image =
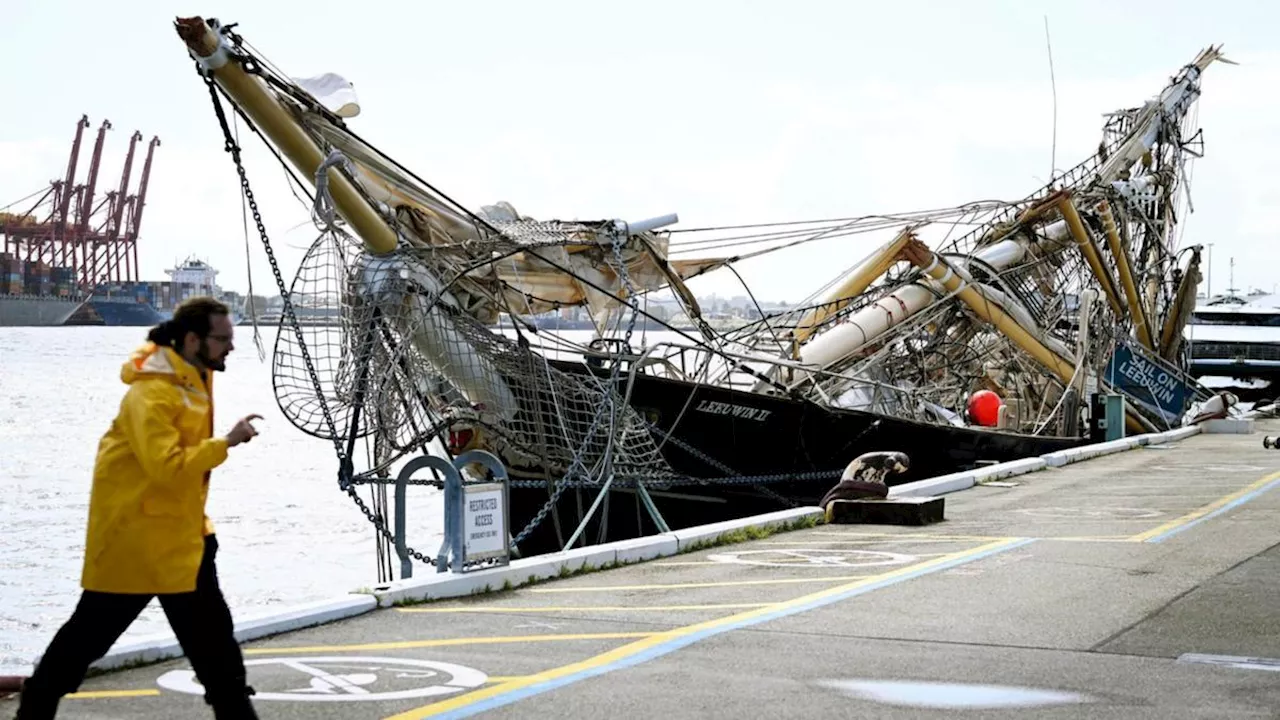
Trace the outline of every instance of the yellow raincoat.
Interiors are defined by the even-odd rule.
[[[203,374],[172,349],[148,343],[135,351],[121,369],[121,379],[128,387],[117,416],[99,444],[92,483],[82,584],[83,589],[105,592],[155,594],[193,591],[204,550],[204,537],[214,531],[204,511],[210,471],[226,460],[229,446],[224,438],[213,438],[212,373]]]

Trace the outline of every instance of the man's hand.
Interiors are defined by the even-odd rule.
[[[262,419],[262,416],[255,414],[251,414],[239,420],[226,437],[229,447],[233,447],[239,444],[248,442],[254,437],[258,435],[257,430],[252,426],[251,421],[255,419]]]

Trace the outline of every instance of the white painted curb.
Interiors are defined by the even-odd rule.
[[[732,532],[749,528],[771,528],[788,524],[808,517],[823,518],[825,513],[818,507],[803,507],[735,520],[688,528],[646,537],[625,540],[512,561],[508,566],[457,574],[451,572],[430,574],[375,587],[375,596],[380,607],[468,595],[516,587],[551,578],[586,567],[598,567],[635,562],[674,555],[698,543],[712,542]]]
[[[1124,437],[1116,440],[1092,444],[1047,454],[1041,456],[1050,467],[1060,467],[1067,464],[1124,451],[1148,444],[1148,436],[1140,436]]]
[[[823,518],[825,514],[820,508],[806,507],[773,512],[738,520],[733,520],[676,530],[672,532],[676,537],[679,551],[683,552],[701,544],[715,542],[729,533],[748,528],[763,529],[781,527],[807,517]]]
[[[1202,425],[1206,434],[1251,434],[1255,432],[1256,419],[1249,417],[1229,417],[1227,418],[1216,418],[1205,421]]]
[[[921,480],[890,487],[889,497],[912,497],[935,496],[967,489],[978,483],[1016,476],[1040,470],[1046,467],[1046,461],[1041,458],[1027,458],[970,470]]]
[[[889,497],[917,497],[936,496],[965,490],[981,483],[1036,472],[1049,467],[1061,467],[1068,464],[1148,445],[1178,441],[1203,432],[1204,428],[1200,424],[1164,432],[1132,436],[1110,441],[1077,447],[1032,458],[1027,458],[898,485],[890,488]]]
[[[1188,438],[1201,433],[1204,428],[1200,425],[1194,425],[1168,431],[1157,435],[1162,438],[1159,442],[1172,442]]]
[[[234,621],[236,641],[243,642],[314,626],[352,617],[372,611],[377,607],[377,600],[369,594],[348,594],[334,598],[289,606],[276,610],[262,610]],[[182,650],[173,633],[163,633],[138,638],[125,643],[118,643],[102,658],[90,665],[90,669],[101,671],[151,663],[182,657]]]

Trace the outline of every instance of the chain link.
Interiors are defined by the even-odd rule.
[[[325,422],[328,426],[339,461],[339,486],[354,501],[358,508],[382,536],[394,544],[394,535],[389,532],[381,518],[374,514],[356,493],[351,462],[341,445],[341,441],[327,403],[300,325],[297,320],[289,292],[271,246],[268,235],[241,159],[241,149],[234,140],[219,98],[213,77],[205,73],[200,74],[208,87],[214,108],[225,137],[225,150],[230,153],[235,164],[242,190],[250,208],[258,232],[266,253],[283,302],[284,312],[281,325],[286,317],[292,326],[307,370],[310,376]],[[429,565],[436,565],[436,560],[410,547],[405,546],[408,554]]]
[[[768,475],[751,476],[741,475],[727,465],[650,423],[650,428],[663,435],[666,440],[723,472],[729,473],[730,477],[708,480],[706,484],[743,485],[752,485],[763,494],[791,507],[799,507],[800,503],[784,496],[763,485],[783,481],[801,482],[811,480],[833,479],[841,476],[844,471],[813,471],[802,473],[779,473]]]

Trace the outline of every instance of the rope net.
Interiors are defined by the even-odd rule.
[[[298,332],[280,332],[273,354],[276,399],[288,419],[305,432],[328,440],[375,436],[381,467],[420,449],[440,432],[462,425],[468,432],[481,435],[518,472],[579,486],[600,484],[611,471],[616,485],[627,486],[642,477],[659,484],[679,479],[661,455],[644,419],[620,396],[615,378],[567,372],[556,367],[521,337],[511,338],[452,308],[418,249],[403,247],[388,256],[371,256],[349,234],[324,232],[308,250],[291,285]],[[319,396],[304,364],[301,343],[305,343],[323,391]],[[326,403],[334,422],[331,429],[324,419],[320,403]]]

